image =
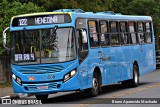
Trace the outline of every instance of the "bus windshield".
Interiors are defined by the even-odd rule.
[[[11,33],[11,37],[12,41],[11,45],[12,59],[12,63],[17,64],[23,65],[28,64],[50,63],[55,63],[68,61],[72,60],[76,58],[76,52],[75,37],[73,32],[73,28],[57,28],[59,27],[51,29],[31,30],[27,30],[25,29],[21,31],[15,31]]]

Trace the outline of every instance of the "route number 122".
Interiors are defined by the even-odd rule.
[[[20,26],[27,25],[27,19],[19,19],[19,24]]]

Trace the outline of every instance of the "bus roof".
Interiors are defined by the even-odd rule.
[[[20,17],[24,17],[33,16],[44,15],[57,14],[67,14],[65,13],[71,14],[71,12],[41,12],[37,13],[33,13],[25,14],[14,16],[11,18]]]
[[[152,20],[151,16],[143,16],[129,15],[114,14],[105,14],[101,13],[103,14],[97,13],[90,13],[92,12],[88,13],[89,12],[85,13],[72,13],[77,15],[76,16],[79,18],[83,18],[96,19],[94,18],[98,19],[96,18],[101,19],[116,20],[129,20],[127,21],[132,20],[136,20],[134,21],[139,20]]]
[[[9,30],[17,30],[17,27],[33,26],[36,25],[44,25],[49,28],[52,24],[60,24],[65,23],[66,26],[68,22],[69,23],[73,23],[71,24],[73,25],[76,19],[79,18],[89,19],[91,20],[98,19],[103,20],[107,20],[128,21],[150,21],[152,20],[151,16],[143,16],[127,15],[123,15],[119,13],[118,14],[111,11],[107,12],[100,12],[96,13],[90,12],[84,12],[83,10],[79,9],[59,9],[61,10],[56,10],[52,12],[45,12],[35,13],[19,15],[12,17],[11,24],[10,23],[11,29]],[[26,24],[24,24],[25,20],[22,20],[24,19],[28,20],[28,23]],[[39,28],[43,28],[43,26],[39,26]],[[32,27],[30,29],[34,28],[36,27]],[[38,27],[35,28],[38,29]],[[43,22],[44,20],[44,24]],[[21,27],[20,29],[22,29]],[[40,22],[42,23],[39,23]]]

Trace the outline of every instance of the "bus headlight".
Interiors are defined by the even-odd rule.
[[[64,77],[64,82],[65,82],[71,78],[76,75],[77,71],[75,70],[70,71],[72,72],[67,73]]]
[[[16,82],[20,85],[21,85],[21,79],[18,77],[17,76]]]
[[[16,79],[16,75],[14,74],[12,74],[12,77],[15,81]]]
[[[71,77],[72,77],[76,74],[76,70],[72,70],[74,71],[71,71]]]
[[[17,76],[14,74],[12,74],[12,79],[13,77],[14,81],[20,85],[22,85],[21,79]]]

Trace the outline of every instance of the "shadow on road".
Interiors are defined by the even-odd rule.
[[[71,104],[82,103],[82,102],[87,100],[90,101],[94,100],[97,98],[95,97],[90,97],[89,93],[86,92],[88,91],[78,91],[80,92],[76,92],[69,94],[67,94],[63,95],[50,98],[44,103],[52,104],[50,103],[52,103],[56,104],[54,103],[61,104]],[[103,89],[102,93],[99,94],[99,96],[107,94],[114,94],[116,92],[124,90],[133,89],[135,88],[126,88],[124,87],[120,84],[112,84],[114,85],[110,85],[103,87],[102,86],[102,91]],[[141,83],[140,82],[139,87],[143,86],[142,87],[147,85],[149,84],[153,84],[149,82],[150,83]]]

